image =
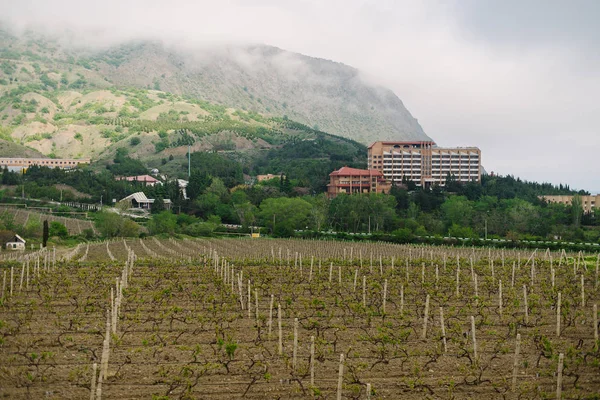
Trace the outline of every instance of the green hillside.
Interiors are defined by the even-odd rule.
[[[18,51],[20,41],[11,47],[10,43],[0,54],[0,156],[42,156],[64,158],[91,158],[95,169],[99,170],[113,163],[117,155],[126,154],[142,163],[135,171],[143,173],[149,168],[157,168],[171,176],[187,176],[187,151],[216,151],[242,165],[244,174],[282,173],[303,181],[306,187],[323,188],[328,172],[343,165],[365,166],[366,147],[354,141],[325,133],[289,119],[242,109],[238,109],[199,99],[158,90],[115,86],[103,79],[98,72],[85,63],[74,60],[55,62],[62,57],[60,51],[45,43],[31,42],[28,51]]]
[[[69,45],[69,37],[52,38],[31,32],[16,36],[3,29],[0,22],[0,85],[3,92],[17,90],[23,95],[38,87],[61,90],[63,98],[51,97],[51,101],[64,107],[78,108],[83,106],[70,105],[78,96],[63,93],[71,91],[84,95],[91,89],[135,88],[168,92],[183,98],[200,99],[216,104],[270,117],[282,118],[286,116],[313,128],[356,140],[364,144],[377,140],[429,140],[416,120],[411,116],[397,96],[388,89],[372,84],[355,69],[339,63],[309,57],[268,46],[235,46],[180,48],[157,42],[143,41],[124,43],[108,48],[99,49]],[[182,106],[180,110],[195,113],[198,109]],[[123,104],[117,101],[113,113],[119,113]],[[46,104],[51,115],[55,111],[50,104]],[[164,107],[155,111],[170,111]]]

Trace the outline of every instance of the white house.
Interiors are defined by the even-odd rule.
[[[10,241],[6,242],[5,247],[8,250],[25,250],[26,246],[26,242],[23,238],[16,234],[15,234],[13,238]]]
[[[152,205],[155,201],[155,199],[148,199],[143,192],[136,192],[120,200],[119,203],[124,203],[128,204],[128,207],[131,208],[152,209]],[[171,199],[163,199],[163,202],[166,209],[171,209]]]

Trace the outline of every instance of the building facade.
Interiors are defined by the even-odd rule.
[[[580,196],[583,210],[586,213],[590,213],[595,212],[600,209],[600,194],[587,196],[585,195]],[[543,195],[538,198],[545,200],[549,203],[557,203],[567,205],[571,205],[574,195]]]
[[[366,170],[347,167],[343,167],[329,174],[330,178],[330,182],[327,186],[327,194],[330,199],[334,198],[340,194],[379,193],[389,193],[391,186],[389,182],[385,180],[382,172],[378,170],[372,169]]]
[[[432,141],[399,142],[391,141],[378,141],[368,147],[368,168],[381,171],[385,179],[394,184],[399,184],[405,178],[422,187],[428,187],[436,185],[444,186],[450,173],[457,181],[465,183],[470,181],[481,182],[481,151],[478,147],[456,148],[440,148]]]
[[[116,180],[126,180],[130,182],[136,182],[141,183],[147,186],[153,186],[158,185],[156,184],[162,185],[161,181],[149,175],[138,175],[140,176],[118,177],[117,176]]]
[[[41,158],[16,158],[0,157],[0,168],[7,168],[10,170],[14,170],[21,171],[26,169],[33,165],[44,166],[51,168],[57,167],[63,169],[69,169],[77,167],[80,164],[89,164],[91,159],[63,159]]]
[[[10,240],[6,242],[5,247],[8,250],[25,250],[26,248],[26,242],[23,238],[16,234],[14,234],[14,235]]]

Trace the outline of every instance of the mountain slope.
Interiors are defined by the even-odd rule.
[[[198,97],[240,108],[244,108],[277,115],[286,115],[293,119],[328,132],[366,143],[378,140],[428,140],[420,125],[410,114],[398,97],[390,90],[367,83],[356,69],[335,62],[313,58],[267,46],[208,48],[184,51],[176,48],[168,48],[159,43],[144,42],[136,45],[124,46],[95,55],[94,60],[103,74],[119,85],[132,84],[159,88],[170,92]]]
[[[268,46],[231,46],[182,48],[149,41],[131,42],[100,51],[63,45],[63,41],[32,33],[17,37],[0,29],[0,61],[28,60],[51,69],[48,76],[56,81],[67,75],[69,86],[78,89],[87,88],[134,87],[159,90],[193,98],[207,100],[231,107],[277,117],[285,116],[317,129],[369,144],[376,140],[429,140],[416,119],[412,117],[399,98],[390,90],[367,82],[358,70],[340,63],[309,57]],[[24,74],[20,69],[15,74]]]

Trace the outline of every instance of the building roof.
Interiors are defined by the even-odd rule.
[[[120,201],[130,200],[134,200],[139,203],[152,203],[154,199],[148,199],[144,193],[142,192],[136,192],[132,194],[127,196]]]
[[[128,181],[132,181],[150,183],[159,183],[161,182],[157,179],[149,175],[141,175],[137,176],[131,176],[122,178],[120,179],[124,179]]]
[[[17,242],[26,243],[26,241],[21,237],[17,234],[16,235],[15,233],[13,242]]]
[[[384,145],[411,145],[426,144],[430,144],[435,145],[435,142],[430,140],[429,141],[425,140],[426,141],[377,141],[368,146],[368,148],[372,148],[376,143],[381,143]]]
[[[153,204],[155,201],[155,199],[148,199],[146,195],[142,192],[136,192],[120,200],[121,201],[131,200],[135,200],[136,202],[141,204],[144,203]],[[169,199],[163,199],[163,203],[166,204],[171,204],[171,200]]]
[[[383,173],[381,171],[373,169],[368,170],[362,169],[358,169],[345,166],[336,171],[329,174],[329,176],[363,176],[367,175],[374,176],[383,176]]]

